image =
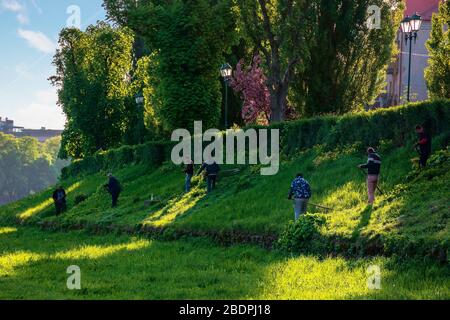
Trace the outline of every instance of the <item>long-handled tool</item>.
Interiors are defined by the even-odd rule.
[[[328,207],[325,207],[325,206],[312,203],[308,201],[307,205],[310,205],[320,208],[330,211],[334,210]],[[293,199],[289,197],[288,200],[292,200]]]
[[[366,173],[363,168],[358,168],[360,169],[362,174],[366,177]],[[383,195],[386,194],[379,188],[378,184],[377,187],[376,187],[379,192]]]
[[[320,208],[330,211],[332,211],[332,209],[321,205],[319,205],[312,203],[308,202],[308,205],[310,205]]]

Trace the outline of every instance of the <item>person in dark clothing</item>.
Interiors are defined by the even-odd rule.
[[[66,197],[66,193],[63,187],[61,186],[59,186],[53,193],[52,197],[54,201],[56,210],[56,215],[58,215],[66,211],[67,210]]]
[[[379,180],[379,176],[381,168],[381,157],[375,152],[374,148],[370,147],[367,149],[368,159],[367,164],[362,164],[358,166],[361,169],[367,169],[367,175],[368,197],[368,202],[371,206],[374,202],[375,198],[375,191],[377,187]]]
[[[207,192],[209,193],[215,188],[218,172],[219,174],[220,169],[219,165],[214,161],[205,161],[201,167],[198,173],[198,176],[203,171],[205,171],[205,173],[207,184]]]
[[[113,208],[117,206],[118,199],[121,192],[121,187],[119,182],[111,173],[109,174],[108,175],[109,180],[108,182],[105,186],[110,194],[111,194],[112,200],[112,206]]]
[[[186,158],[185,160],[185,164],[184,173],[186,174],[185,181],[185,192],[187,193],[190,191],[191,187],[191,181],[194,174],[194,165],[193,161],[190,158]]]
[[[431,137],[424,129],[421,125],[417,125],[416,128],[416,132],[418,136],[418,141],[415,145],[416,150],[418,150],[420,157],[419,163],[420,167],[421,168],[422,168],[426,167],[427,161],[430,155],[432,150]]]

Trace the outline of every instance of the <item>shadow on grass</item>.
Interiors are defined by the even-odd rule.
[[[136,299],[242,299],[252,297],[258,294],[257,284],[264,278],[266,268],[272,263],[277,260],[279,256],[257,247],[240,246],[229,248],[218,247],[203,239],[193,239],[188,241],[166,242],[142,240],[121,236],[92,237],[83,232],[57,233],[46,232],[26,227],[9,239],[9,250],[0,244],[0,269],[9,274],[0,274],[0,299]],[[81,271],[81,290],[68,290],[66,286],[68,275],[65,270],[71,265],[78,265]]]
[[[392,258],[383,262],[374,260],[366,272],[368,283],[379,283],[376,285],[368,286],[368,290],[363,294],[362,293],[346,295],[345,299],[360,300],[383,300],[387,299],[406,300],[426,300],[430,299],[437,300],[448,300],[450,297],[450,268],[431,262],[426,263],[418,260],[412,260],[406,261]],[[378,276],[378,280],[374,279]]]
[[[373,208],[372,205],[367,205],[365,209],[361,212],[361,216],[360,220],[358,224],[354,230],[352,234],[352,238],[355,239],[359,237],[361,232],[365,227],[369,225],[370,220],[372,213]]]

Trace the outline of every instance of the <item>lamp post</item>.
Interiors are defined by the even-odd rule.
[[[226,64],[223,64],[220,70],[221,76],[223,77],[225,86],[225,116],[224,114],[225,129],[228,129],[228,118],[227,120],[228,114],[228,87],[230,83],[232,72],[232,68],[229,63],[224,63]]]
[[[417,38],[417,33],[420,29],[422,21],[421,16],[416,13],[410,17],[406,16],[401,22],[401,27],[402,31],[405,35],[406,45],[409,39],[409,57],[408,78],[407,101],[410,102],[410,96],[411,74],[412,48],[412,42],[413,38],[415,43]]]
[[[137,107],[138,121],[136,130],[137,134],[137,141],[138,143],[142,143],[143,142],[142,138],[143,118],[143,111],[144,97],[141,92],[135,96],[135,99]]]

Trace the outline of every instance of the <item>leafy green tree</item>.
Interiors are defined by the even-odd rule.
[[[156,77],[156,62],[155,55],[153,53],[152,55],[144,56],[139,59],[136,64],[130,89],[133,96],[141,95],[144,97],[143,108],[142,112],[136,115],[134,122],[137,124],[132,127],[144,124],[147,132],[146,140],[158,140],[163,137],[163,133],[161,115],[161,102],[156,94],[155,88],[157,87],[159,82],[158,77]],[[139,130],[135,130],[130,134],[136,136]]]
[[[280,121],[285,118],[288,103],[293,104],[303,116],[327,113],[343,113],[368,103],[379,94],[383,87],[385,70],[393,55],[395,34],[401,17],[402,7],[400,0],[332,0],[302,0],[298,1],[286,0],[261,0],[253,1],[237,0],[242,29],[262,55],[268,75],[268,85],[271,95],[272,122]],[[381,11],[379,28],[371,28],[368,23],[370,13],[369,6],[377,6]]]
[[[62,138],[61,157],[81,158],[94,153],[99,150],[105,150],[119,145],[123,140],[125,134],[128,130],[132,130],[132,121],[137,111],[136,105],[130,94],[130,75],[133,59],[132,55],[133,39],[132,32],[125,28],[114,28],[103,21],[95,25],[89,26],[85,32],[73,28],[61,30],[59,41],[60,46],[54,58],[54,64],[56,68],[56,75],[50,78],[53,84],[58,87],[58,101],[67,117],[67,121]]]
[[[109,18],[122,25],[130,27],[135,33],[143,38],[148,49],[155,57],[155,76],[158,80],[154,93],[157,102],[156,107],[164,130],[168,131],[178,128],[192,128],[194,120],[202,120],[205,127],[216,126],[220,117],[221,103],[221,90],[218,71],[223,60],[223,53],[230,47],[235,35],[234,31],[235,25],[230,0],[191,0],[187,1],[175,0],[171,1],[151,0],[137,2],[132,0],[105,0],[104,4]]]
[[[63,166],[67,165],[67,162],[57,159],[58,152],[61,139],[59,137],[50,139],[43,143],[38,142],[35,138],[28,137],[20,138],[15,138],[11,135],[0,133],[0,205],[17,200],[34,192],[38,192],[55,183],[60,172]]]
[[[450,1],[445,1],[440,3],[438,14],[434,14],[432,20],[432,28],[430,37],[426,45],[430,54],[429,64],[425,71],[425,76],[429,92],[430,98],[445,98],[450,99],[450,15]]]

